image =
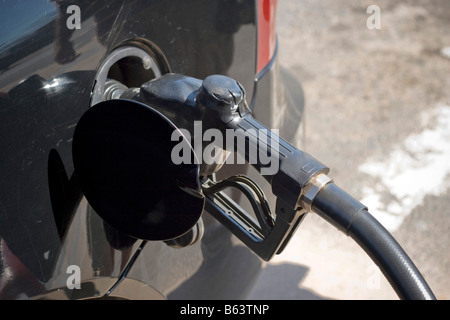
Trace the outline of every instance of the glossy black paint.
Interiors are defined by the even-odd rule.
[[[83,197],[72,164],[72,140],[76,124],[88,108],[98,66],[114,48],[129,41],[150,41],[164,54],[172,71],[202,79],[211,74],[225,74],[241,82],[251,97],[255,78],[256,54],[256,4],[252,1],[222,0],[165,1],[155,0],[46,1],[42,0],[10,1],[0,4],[0,143],[0,258],[0,299],[50,298],[61,299],[80,299],[102,297],[114,288],[109,296],[134,299],[185,298],[244,298],[262,262],[205,212],[205,234],[201,243],[182,249],[171,248],[161,241],[152,241],[141,247],[142,243],[121,233],[104,222]],[[273,127],[272,114],[279,112],[271,106],[285,107],[286,119],[292,119],[288,113],[293,110],[301,118],[298,106],[288,105],[271,88],[273,81],[280,83],[274,68],[261,79],[256,100],[255,115],[262,114],[266,126]],[[70,15],[66,10],[71,3],[80,6],[81,30],[69,30],[65,24]],[[80,268],[81,289],[68,289],[67,282],[71,275],[68,267],[75,265]],[[221,174],[227,174],[244,168],[224,168]]]

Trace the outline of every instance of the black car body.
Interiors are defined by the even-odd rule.
[[[108,225],[94,212],[82,194],[73,173],[72,146],[73,133],[79,117],[102,97],[105,78],[112,78],[131,86],[138,85],[168,71],[202,79],[211,74],[223,74],[242,82],[256,118],[270,128],[280,129],[280,135],[288,140],[298,139],[301,127],[303,102],[299,84],[277,64],[277,49],[274,31],[276,1],[204,0],[144,0],[51,1],[41,0],[11,1],[1,3],[0,73],[0,299],[80,299],[99,298],[154,299],[244,299],[261,268],[263,262],[206,212],[203,213],[204,233],[201,241],[184,248],[177,248],[162,241],[144,242],[121,233]],[[247,166],[234,165],[220,170],[222,176],[248,171]],[[146,63],[139,54],[152,58],[150,66],[142,67]]]

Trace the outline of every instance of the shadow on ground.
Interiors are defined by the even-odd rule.
[[[306,276],[308,272],[308,268],[295,264],[285,263],[283,264],[267,265],[261,272],[255,285],[249,293],[248,299],[253,300],[279,300],[281,296],[283,300],[328,300],[328,298],[320,296],[310,290],[303,288],[299,285]]]

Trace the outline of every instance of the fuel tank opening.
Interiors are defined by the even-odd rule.
[[[122,84],[127,87],[137,87],[141,84],[153,79],[158,78],[162,75],[170,72],[170,67],[162,51],[155,45],[145,40],[134,40],[123,43],[109,53],[105,58],[98,69],[92,93],[91,102],[91,106],[103,101],[114,98],[108,95],[108,83],[113,82]]]

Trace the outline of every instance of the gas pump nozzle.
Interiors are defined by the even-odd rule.
[[[201,80],[177,74],[168,74],[143,84],[139,90],[131,89],[120,96],[130,97],[152,107],[170,118],[176,126],[190,132],[191,144],[199,159],[203,159],[200,165],[200,170],[206,201],[205,205],[207,210],[259,256],[265,260],[270,260],[274,254],[280,253],[307,212],[311,210],[311,205],[317,192],[332,180],[326,176],[328,168],[308,154],[297,149],[253,118],[247,105],[245,91],[239,83],[228,77],[220,75],[213,75]],[[218,162],[207,161],[204,154],[205,144],[204,139],[194,139],[207,134],[208,130],[217,130],[217,136],[224,137],[221,142],[214,141],[218,151],[223,148],[227,152],[235,152],[258,170],[271,185],[273,194],[277,197],[274,218],[265,202],[262,191],[247,177],[232,177],[224,181],[217,182],[210,178],[215,171],[219,170],[225,157],[220,158]],[[255,223],[242,208],[221,190],[226,187],[235,187],[241,190],[252,188],[261,197],[251,197],[249,193],[245,194],[253,204],[254,211],[259,223]]]
[[[85,113],[78,123],[74,137],[74,165],[87,200],[95,205],[102,217],[128,235],[148,240],[172,240],[187,234],[199,219],[204,208],[250,248],[253,252],[266,261],[282,251],[307,213],[314,212],[354,239],[378,265],[400,297],[406,299],[435,299],[434,294],[408,256],[386,229],[368,212],[366,207],[341,189],[327,176],[329,169],[310,155],[294,147],[253,118],[245,100],[245,91],[238,82],[225,76],[213,75],[201,80],[177,74],[167,74],[143,84],[140,88],[128,88],[113,82],[105,87],[105,93],[110,97],[119,98],[98,103]],[[275,216],[271,211],[264,194],[258,185],[246,176],[240,175],[216,182],[215,175],[230,152],[234,152],[259,171],[270,184],[272,193],[276,196]],[[233,186],[249,199],[257,221],[222,190]],[[116,178],[110,178],[114,173],[118,173],[120,184],[107,185]]]

